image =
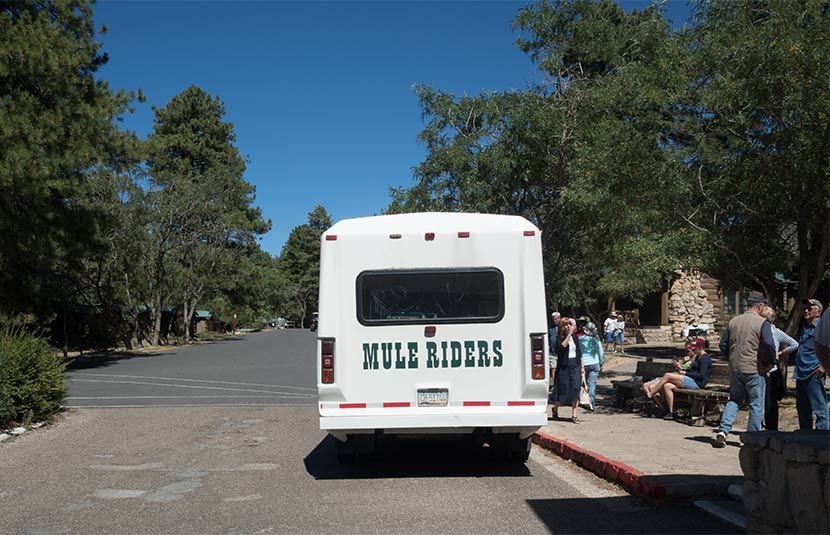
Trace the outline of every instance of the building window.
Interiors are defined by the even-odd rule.
[[[741,314],[746,310],[746,300],[743,294],[740,290],[730,289],[723,289],[722,310],[722,316],[726,318]]]

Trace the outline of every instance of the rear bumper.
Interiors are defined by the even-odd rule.
[[[490,407],[487,412],[479,408],[475,410],[453,411],[432,408],[415,414],[410,410],[388,411],[382,415],[370,409],[326,410],[320,413],[320,428],[335,435],[358,434],[380,430],[393,434],[417,434],[472,433],[475,429],[490,428],[495,433],[518,433],[524,436],[528,436],[541,427],[547,424],[546,406],[537,406],[530,408],[502,408]]]

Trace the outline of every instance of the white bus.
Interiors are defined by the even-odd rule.
[[[321,236],[321,253],[317,369],[320,427],[337,438],[341,460],[350,460],[361,450],[354,445],[373,447],[374,439],[385,434],[460,434],[479,440],[502,457],[526,460],[530,449],[529,436],[547,422],[548,373],[546,343],[547,331],[540,231],[522,217],[483,214],[423,213],[360,218],[340,221]]]

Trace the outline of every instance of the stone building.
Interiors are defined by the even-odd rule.
[[[627,322],[627,330],[630,337],[638,342],[656,342],[677,341],[683,338],[684,328],[695,328],[699,326],[708,326],[710,335],[716,333],[723,306],[723,293],[718,280],[699,272],[686,272],[678,270],[671,279],[665,283],[663,289],[648,296],[641,305],[619,300],[615,303],[618,309],[624,312]]]

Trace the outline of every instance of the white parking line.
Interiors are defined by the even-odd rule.
[[[287,397],[304,398],[316,398],[316,394],[295,393],[283,392],[274,392],[266,390],[247,389],[237,388],[230,388],[210,386],[206,386],[184,385],[172,383],[157,383],[138,381],[94,380],[96,379],[79,379],[71,377],[71,381],[101,383],[124,384],[129,384],[153,386],[162,386],[179,388],[200,389],[229,391],[248,392],[271,394],[281,394]],[[214,384],[219,382],[212,381]]]
[[[165,404],[143,405],[138,404],[124,405],[65,405],[66,408],[77,409],[112,408],[144,408],[149,409],[166,408],[195,407],[311,407],[316,405],[309,403],[304,404],[290,403],[267,404],[265,403],[227,403],[207,404],[204,403],[200,404]]]
[[[233,399],[274,398],[281,398],[296,399],[295,396],[284,396],[279,394],[275,394],[270,396],[264,395],[250,395],[228,396],[96,396],[72,396],[65,398],[68,400],[93,400],[116,399],[220,399],[229,398]]]
[[[186,382],[193,382],[217,384],[235,385],[240,386],[250,386],[276,388],[307,391],[316,393],[316,388],[288,386],[286,385],[276,385],[221,381],[205,380],[165,377],[141,376],[110,374],[71,373],[71,377],[79,376],[98,377],[113,377],[135,379],[145,379],[164,380]]]

